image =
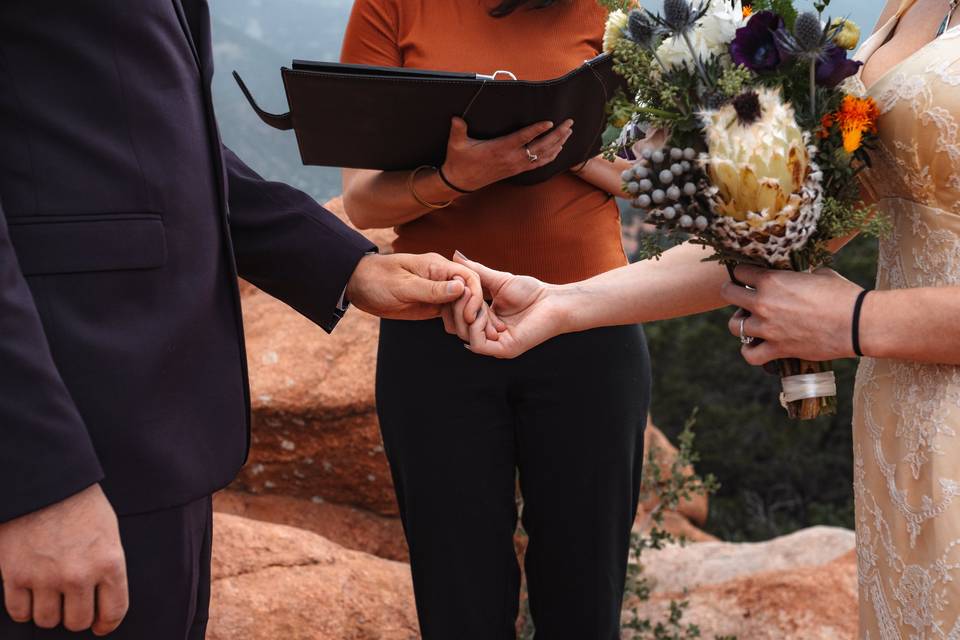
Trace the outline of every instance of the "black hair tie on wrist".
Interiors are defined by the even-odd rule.
[[[870,290],[865,288],[858,296],[854,306],[852,326],[852,342],[854,353],[859,357],[864,357],[860,343],[860,323],[862,308],[865,299]]]
[[[468,194],[474,193],[474,191],[466,190],[459,187],[453,184],[446,176],[441,165],[438,169],[438,174],[444,184],[451,189],[461,194],[467,195]]]

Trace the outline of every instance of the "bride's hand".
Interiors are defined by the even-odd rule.
[[[742,308],[729,321],[729,331],[739,339],[742,320],[744,334],[764,341],[755,345],[745,345],[742,349],[743,358],[750,364],[761,365],[782,358],[798,358],[810,361],[826,361],[854,356],[852,340],[852,320],[855,301],[862,289],[830,269],[820,269],[813,273],[769,270],[751,266],[739,266],[735,272],[735,277],[751,290],[730,282],[723,284],[722,295],[727,302]],[[750,313],[746,318],[743,309]]]
[[[468,259],[458,252],[453,259],[476,272],[480,277],[484,290],[488,292],[493,301],[489,311],[481,311],[481,315],[490,319],[486,323],[483,316],[468,328],[469,348],[475,353],[501,358],[514,358],[555,336],[566,332],[568,315],[564,307],[562,290],[544,283],[532,277],[518,276],[494,270]],[[491,339],[491,327],[496,330],[496,339]]]

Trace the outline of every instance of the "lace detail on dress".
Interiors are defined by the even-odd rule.
[[[896,532],[887,521],[882,503],[872,493],[862,449],[858,444],[855,448],[855,494],[858,505],[857,538],[858,577],[863,604],[872,607],[872,627],[877,630],[880,640],[924,640],[960,638],[960,621],[951,612],[958,604],[954,584],[960,568],[960,540],[951,541],[927,563],[910,562],[903,554]],[[870,638],[869,631],[864,631],[863,638]]]
[[[960,214],[960,121],[956,118],[960,110],[960,98],[944,101],[944,93],[956,93],[960,86],[960,61],[955,50],[960,50],[960,29],[955,29],[932,45],[928,46],[913,64],[906,64],[878,82],[871,91],[881,111],[879,146],[873,156],[874,166],[863,178],[868,191],[877,200],[885,198],[904,198]],[[847,85],[853,90],[866,90],[858,77]]]
[[[858,371],[855,404],[854,439],[859,581],[861,598],[860,637],[884,640],[960,640],[960,396],[960,367],[864,358]],[[877,289],[960,286],[960,41],[960,29],[953,29],[876,83],[870,92],[880,105],[879,143],[863,180],[866,191],[877,200],[878,213],[891,217],[892,232],[880,242]]]

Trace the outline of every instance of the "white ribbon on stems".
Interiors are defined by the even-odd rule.
[[[837,395],[837,385],[834,370],[816,373],[796,375],[782,378],[782,387],[781,402],[785,405],[790,402],[815,398],[832,397]]]

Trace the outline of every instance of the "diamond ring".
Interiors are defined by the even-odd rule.
[[[539,160],[539,156],[536,154],[531,152],[529,148],[528,147],[524,147],[525,150],[527,154],[528,158],[531,163],[535,163]]]

